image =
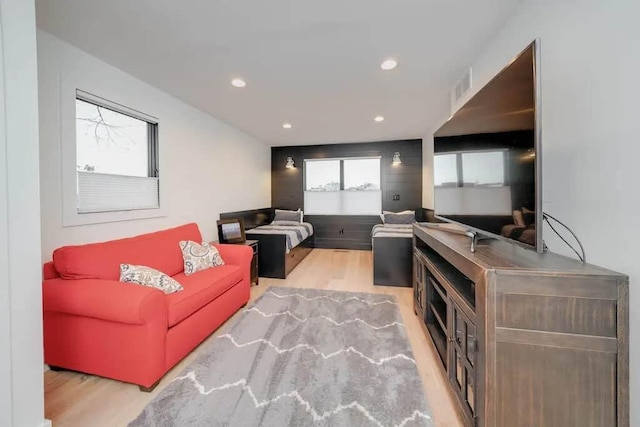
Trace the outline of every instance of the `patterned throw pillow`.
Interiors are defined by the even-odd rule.
[[[299,209],[296,211],[286,210],[282,210],[276,209],[275,212],[274,222],[277,221],[294,221],[301,224],[303,215],[302,211]]]
[[[224,262],[217,249],[206,242],[202,242],[202,245],[192,241],[180,241],[179,244],[182,252],[184,263],[184,271],[185,275],[190,275],[203,270],[214,267],[224,265]]]
[[[129,264],[120,264],[120,281],[123,282],[139,284],[145,286],[156,288],[167,294],[183,290],[183,287],[175,280],[169,276],[159,271],[149,267]]]

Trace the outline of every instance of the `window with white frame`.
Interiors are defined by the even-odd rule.
[[[382,202],[380,157],[361,157],[359,158],[325,159],[305,159],[304,164],[305,189],[304,194],[304,208],[305,214],[325,215],[376,215],[381,212]]]
[[[159,208],[158,133],[158,124],[156,119],[131,109],[78,90],[76,94],[76,139],[77,213],[82,214],[102,212],[128,211]]]

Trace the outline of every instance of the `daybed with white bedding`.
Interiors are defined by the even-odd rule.
[[[310,253],[314,244],[313,229],[310,223],[303,223],[297,226],[289,225],[271,225],[273,224],[257,227],[246,231],[246,238],[259,241],[259,276],[264,277],[285,279],[290,272]]]
[[[251,239],[257,240],[255,234],[268,235],[285,235],[286,239],[285,252],[288,253],[309,237],[313,235],[313,227],[310,223],[304,222],[296,225],[290,224],[279,225],[275,220],[274,222],[268,225],[261,226],[254,228],[246,233],[252,235]]]
[[[222,213],[219,219],[242,219],[245,229],[245,235],[248,240],[258,240],[258,268],[260,277],[279,278],[284,279],[311,251],[314,244],[313,227],[307,223],[303,223],[303,214],[301,210],[295,211],[289,211],[269,208]]]
[[[373,226],[372,232],[373,269],[374,285],[412,287],[412,269],[413,265],[412,248],[412,241],[413,231],[412,224],[415,220],[415,214],[409,210],[401,213],[384,212],[382,216],[385,223]]]

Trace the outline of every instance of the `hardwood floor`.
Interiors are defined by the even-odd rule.
[[[269,286],[310,288],[391,294],[396,296],[429,404],[436,425],[451,427],[462,425],[443,372],[434,349],[421,329],[419,322],[413,311],[411,288],[378,287],[372,285],[372,257],[370,251],[348,251],[325,249],[315,249],[285,280],[261,278],[259,286],[253,286],[251,290],[251,301],[256,300]],[[200,347],[198,347],[165,376],[158,387],[151,393],[140,392],[137,386],[103,378],[78,373],[46,371],[44,375],[45,391],[45,417],[53,421],[54,427],[73,426],[124,426],[139,414],[146,404],[156,395],[186,366],[193,360]],[[226,323],[211,336],[209,340],[225,328]]]

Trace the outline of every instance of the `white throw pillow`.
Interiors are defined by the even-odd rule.
[[[407,210],[403,211],[396,212],[390,211],[384,211],[383,210],[382,215],[389,214],[415,214],[415,211],[413,210]]]
[[[122,282],[139,284],[145,286],[156,288],[167,294],[183,290],[183,287],[175,280],[169,276],[159,271],[149,267],[129,264],[120,264],[120,281]]]
[[[185,275],[190,275],[206,269],[223,265],[225,264],[217,249],[209,244],[208,242],[202,242],[202,245],[192,241],[180,241],[179,244],[182,252],[184,264],[184,271]]]
[[[300,226],[301,223],[297,221],[287,221],[281,220],[283,221],[274,221],[269,225],[274,226]]]

